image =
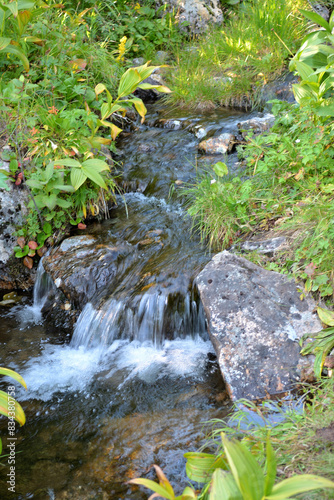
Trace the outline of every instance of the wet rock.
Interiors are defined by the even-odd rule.
[[[316,303],[310,298],[300,301],[296,284],[285,276],[278,273],[265,270],[243,258],[225,251],[213,257],[196,279],[197,285],[207,318],[209,334],[215,348],[222,374],[225,379],[230,396],[234,400],[241,398],[255,399],[264,398],[269,395],[283,393],[294,388],[295,383],[300,380],[300,371],[297,366],[302,360],[298,341],[304,333],[321,331],[321,325],[314,311]]]
[[[214,137],[203,141],[198,145],[198,149],[208,154],[223,154],[227,153],[231,151],[235,140],[235,136],[229,133],[224,133],[216,137]]]
[[[169,0],[166,2],[168,10],[174,10],[178,13],[176,15],[180,25],[181,30],[185,31],[189,31],[192,33],[199,33],[204,31],[213,23],[223,23],[224,17],[218,0]]]
[[[95,237],[88,235],[69,237],[57,248],[52,249],[49,255],[45,257],[43,263],[46,272],[50,274],[57,287],[74,304],[75,308],[81,309],[88,302],[116,276],[117,270],[117,261],[123,256],[129,254],[133,250],[132,246],[126,243],[121,243],[117,246],[99,244]]]
[[[0,189],[0,289],[12,290],[18,288],[27,289],[33,285],[33,279],[30,274],[20,260],[13,258],[13,249],[16,245],[16,239],[13,235],[17,225],[22,224],[24,215],[26,214],[26,206],[28,202],[28,193],[23,185],[17,186],[12,182],[7,180],[8,190]],[[9,163],[4,161],[0,162],[0,167],[9,171]]]
[[[241,130],[242,136],[245,137],[247,136],[249,130],[252,130],[256,135],[264,132],[270,130],[270,129],[274,123],[275,119],[274,115],[268,113],[261,117],[255,117],[248,120],[243,121],[237,124],[238,129]]]
[[[240,244],[238,249],[242,251],[249,252],[257,251],[259,253],[271,256],[276,252],[280,251],[287,248],[287,240],[285,236],[279,236],[281,237],[276,237],[269,239],[256,241],[248,240]],[[231,249],[232,251],[237,248],[234,244]]]
[[[160,128],[176,130],[181,130],[184,126],[181,120],[171,119],[157,119],[152,125],[152,126]]]
[[[142,152],[147,153],[156,150],[157,146],[155,144],[151,143],[143,143],[138,146],[138,152]]]

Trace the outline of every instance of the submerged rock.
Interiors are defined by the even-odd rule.
[[[207,318],[209,334],[217,354],[222,374],[226,382],[229,393],[233,401],[241,398],[258,399],[292,390],[300,378],[300,371],[304,358],[299,354],[300,350],[298,342],[302,335],[309,332],[317,332],[321,330],[321,325],[314,311],[316,303],[310,298],[301,301],[296,285],[292,280],[278,273],[265,270],[243,258],[225,251],[213,257],[196,279],[196,281]]]
[[[217,137],[213,137],[209,139],[203,141],[199,143],[198,148],[199,150],[204,152],[208,154],[224,154],[231,151],[235,140],[235,136],[229,133],[223,133]]]

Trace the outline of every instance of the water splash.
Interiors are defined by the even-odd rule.
[[[115,339],[126,339],[152,343],[155,348],[162,347],[166,339],[185,338],[189,336],[194,339],[199,336],[206,338],[205,318],[201,304],[197,304],[189,291],[186,295],[163,294],[159,290],[152,293],[146,293],[140,297],[136,297],[131,300],[117,300],[113,298],[106,301],[99,309],[95,309],[90,302],[86,305],[78,319],[70,345],[76,349],[80,346],[91,347],[103,346],[109,347]]]

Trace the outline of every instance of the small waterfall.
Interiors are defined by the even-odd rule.
[[[169,295],[156,291],[152,293],[146,293],[132,302],[112,298],[105,302],[100,309],[95,309],[90,302],[86,305],[78,319],[71,342],[71,346],[77,348],[81,346],[87,347],[110,346],[115,339],[131,340],[136,340],[141,343],[149,342],[156,347],[161,347],[166,339],[172,340],[176,338],[197,337],[207,338],[204,312],[201,304],[197,304],[192,293]]]
[[[33,291],[33,303],[31,306],[27,306],[22,310],[20,314],[21,322],[21,328],[25,327],[29,324],[40,324],[42,321],[42,309],[47,299],[48,295],[50,291],[55,286],[52,279],[45,271],[43,265],[43,257],[39,263],[36,276],[36,279]]]
[[[52,278],[45,271],[43,265],[43,257],[39,263],[36,276],[36,281],[34,286],[33,295],[33,307],[40,310],[42,309],[46,301],[49,292],[54,286]]]

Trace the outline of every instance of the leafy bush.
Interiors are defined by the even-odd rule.
[[[30,64],[29,75],[22,75],[20,66],[8,60],[0,60],[6,69],[0,79],[0,100],[2,135],[6,136],[14,151],[9,155],[10,173],[2,171],[2,187],[7,188],[4,178],[5,174],[18,186],[23,183],[28,187],[30,197],[27,223],[17,231],[18,245],[15,249],[16,256],[24,259],[25,266],[32,267],[35,253],[43,254],[45,241],[52,243],[52,235],[59,237],[69,224],[84,226],[81,221],[90,214],[95,215],[106,208],[106,200],[113,198],[116,185],[100,148],[114,149],[114,142],[121,130],[113,121],[120,123],[120,119],[133,105],[143,120],[147,111],[142,101],[132,95],[136,88],[155,88],[159,91],[169,92],[168,88],[159,85],[155,87],[142,83],[157,67],[146,65],[124,71],[121,59],[110,55],[105,45],[93,41],[85,19],[87,9],[80,12],[70,13],[63,10],[61,5],[55,3],[52,9],[38,8],[36,2],[19,2],[22,8],[30,6],[33,14],[27,13],[27,18],[32,21],[26,29],[30,32],[29,37],[40,41],[42,45],[26,49],[25,56]]]

